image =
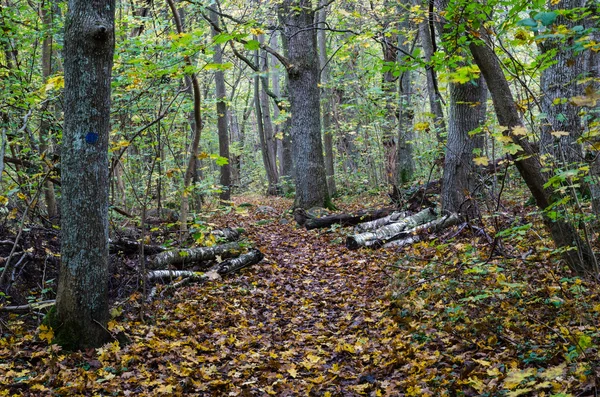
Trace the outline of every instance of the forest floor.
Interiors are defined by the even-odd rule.
[[[143,309],[147,316],[140,322],[140,293],[133,294],[123,310],[115,309],[108,329],[125,334],[132,342],[122,346],[116,341],[99,349],[71,354],[47,343],[52,331],[36,327],[22,315],[4,316],[0,347],[0,395],[103,395],[300,396],[456,396],[562,396],[595,395],[600,377],[599,335],[600,299],[598,286],[573,276],[559,265],[546,240],[520,224],[492,256],[492,242],[465,229],[454,229],[405,249],[348,250],[343,242],[350,229],[334,228],[308,231],[296,225],[289,213],[291,200],[241,196],[230,213],[218,213],[209,221],[216,226],[244,227],[246,238],[265,254],[263,262],[223,279],[166,292]],[[367,203],[364,199],[344,207],[345,211],[384,204],[380,198]]]

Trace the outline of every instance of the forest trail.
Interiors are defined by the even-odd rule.
[[[260,215],[255,205],[245,214],[237,214],[229,223],[245,228],[250,238],[265,255],[265,260],[240,274],[228,277],[225,282],[188,288],[177,293],[173,299],[181,307],[180,314],[194,313],[194,334],[201,348],[207,351],[196,359],[209,365],[198,367],[198,382],[193,389],[200,387],[206,392],[236,395],[335,395],[344,396],[372,394],[378,391],[393,396],[397,379],[401,375],[400,364],[407,359],[397,346],[403,345],[398,326],[390,317],[384,295],[390,280],[384,266],[395,260],[383,251],[348,251],[335,235],[318,231],[307,231],[288,219],[282,225],[275,214]],[[173,329],[166,332],[177,339],[168,338],[170,343],[189,339],[189,320],[164,326]],[[285,200],[270,202],[280,215],[292,204]],[[174,348],[170,354],[179,355]]]

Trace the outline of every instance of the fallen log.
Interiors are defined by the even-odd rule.
[[[218,255],[220,258],[231,258],[239,255],[242,250],[241,242],[232,242],[224,244],[208,247],[204,247],[184,249],[177,249],[163,252],[149,258],[148,268],[152,270],[157,269],[163,269],[171,266],[179,268],[207,261],[216,259]]]
[[[455,213],[443,217],[408,230],[399,233],[398,238],[383,245],[384,248],[394,247],[398,248],[413,244],[420,241],[425,237],[425,233],[433,233],[460,223],[461,218]]]
[[[397,222],[400,219],[409,216],[407,212],[393,212],[392,214],[384,217],[367,222],[361,223],[356,226],[355,230],[360,233],[375,230],[387,225]]]
[[[117,240],[110,240],[109,247],[111,253],[123,252],[125,254],[132,254],[139,253],[141,248],[141,244],[139,241],[129,238],[121,237]],[[218,242],[226,242],[237,241],[240,237],[240,233],[238,230],[230,228],[226,228],[222,229],[215,229],[210,232]],[[159,245],[144,244],[144,253],[148,255],[153,255],[167,251],[169,249]]]
[[[384,226],[372,232],[367,232],[353,235],[347,237],[346,244],[347,248],[354,249],[364,246],[380,246],[388,242],[396,239],[398,235],[405,230],[413,228],[436,219],[436,214],[434,208],[427,208],[414,215],[402,219],[392,224]]]
[[[225,275],[234,272],[238,271],[246,267],[259,263],[265,256],[257,249],[253,249],[246,253],[241,255],[235,258],[225,260],[213,267],[219,275]]]
[[[353,226],[361,223],[375,220],[389,215],[394,212],[394,208],[385,208],[369,211],[363,211],[353,214],[335,214],[322,217],[313,217],[315,218],[306,217],[301,224],[305,226],[307,230],[318,228],[326,228],[336,224],[343,226]]]
[[[251,249],[248,253],[240,255],[239,257],[225,260],[215,265],[205,272],[184,271],[170,270],[156,270],[148,273],[148,281],[152,281],[169,279],[170,280],[181,278],[183,279],[167,286],[165,290],[174,289],[186,285],[193,281],[198,282],[202,282],[221,279],[221,276],[235,272],[252,265],[259,263],[265,256],[257,249]],[[147,301],[151,301],[156,295],[157,291],[157,287],[153,287],[147,297]]]
[[[50,307],[55,305],[55,300],[43,300],[45,301],[36,302],[28,304],[22,305],[10,306],[6,306],[0,307],[0,312],[23,313],[29,312],[30,311],[39,310]]]
[[[141,243],[135,240],[130,239],[122,237],[115,241],[111,240],[109,242],[109,253],[114,254],[120,252],[127,254],[134,254],[139,252],[141,247]],[[157,254],[163,252],[167,250],[167,248],[157,245],[152,245],[144,244],[144,250],[145,254],[152,255]]]

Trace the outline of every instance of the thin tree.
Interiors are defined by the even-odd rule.
[[[218,68],[215,73],[215,80],[217,120],[217,127],[219,143],[219,156],[227,159],[227,163],[221,165],[220,172],[220,183],[223,189],[220,195],[221,202],[225,202],[231,200],[231,170],[229,148],[229,138],[227,122],[228,109],[226,101],[227,97],[226,93],[224,73],[222,69]],[[221,44],[214,44],[214,51],[213,60],[215,64],[220,65],[223,63],[223,50]],[[214,26],[219,27],[219,19],[213,5],[210,16]],[[213,26],[210,31],[214,38],[217,34],[217,30]]]
[[[331,197],[335,196],[337,192],[335,181],[333,146],[333,131],[332,124],[333,102],[332,88],[328,86],[330,79],[330,75],[329,60],[327,56],[327,48],[325,23],[327,17],[328,7],[321,3],[321,8],[318,13],[318,28],[317,35],[319,54],[320,72],[322,96],[322,117],[323,139],[325,154],[325,165],[328,189]]]

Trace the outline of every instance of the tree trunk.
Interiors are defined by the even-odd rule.
[[[105,327],[109,318],[108,307],[108,248],[108,146],[110,127],[110,92],[115,36],[114,21],[115,1],[91,2],[83,0],[70,0],[65,28],[64,63],[65,88],[64,93],[64,126],[61,162],[62,201],[60,282],[58,287],[56,310],[49,316],[49,322],[54,329],[56,342],[69,349],[92,348],[102,345],[110,336]]]
[[[257,130],[259,138],[261,153],[264,167],[266,172],[268,185],[266,195],[277,195],[277,177],[276,170],[274,170],[272,166],[273,164],[268,147],[267,138],[267,133],[272,133],[273,130],[265,131],[265,118],[263,114],[263,110],[262,101],[260,93],[260,78],[257,74],[254,78],[254,91],[255,111]],[[259,62],[259,51],[257,50],[255,54],[255,60],[258,65]]]
[[[222,187],[222,191],[220,195],[220,199],[224,205],[231,199],[231,170],[229,148],[229,137],[227,125],[227,117],[228,111],[226,101],[226,94],[224,74],[222,70],[218,69],[215,73],[215,81],[217,117],[217,126],[219,142],[219,156],[227,159],[227,163],[220,166],[220,183]],[[223,52],[221,44],[215,44],[213,59],[214,63],[219,65],[223,63]],[[214,25],[219,26],[219,17],[213,8],[211,8],[210,17]],[[212,37],[216,37],[217,33],[214,27],[211,30]]]
[[[418,24],[418,32],[426,66],[427,89],[430,108],[434,121],[434,130],[439,143],[443,142],[442,135],[446,132],[446,128],[443,110],[443,100],[439,91],[438,84],[437,74],[432,64],[432,60],[436,50],[436,46],[435,31],[433,22],[435,17],[433,7],[434,3],[433,0],[427,0],[428,9],[426,18]],[[415,0],[416,5],[422,4],[420,0]]]
[[[287,44],[287,55],[290,65],[287,70],[289,79],[289,91],[291,106],[291,133],[295,172],[296,197],[294,207],[298,208],[310,208],[316,206],[331,207],[330,198],[328,194],[321,137],[319,78],[319,69],[316,36],[314,25],[314,11],[311,7],[312,2],[308,0],[284,0],[279,7],[279,14]]]
[[[281,155],[281,174],[288,182],[292,182],[294,179],[294,161],[292,151],[292,141],[291,136],[292,120],[291,115],[288,115],[282,126]],[[289,76],[287,72],[284,75],[283,98],[289,98]],[[281,41],[283,52],[288,54],[288,41],[284,34],[281,34]],[[288,113],[291,109],[287,109]]]
[[[189,157],[184,176],[184,184],[181,199],[180,222],[180,232],[183,234],[187,233],[187,219],[189,212],[189,196],[191,183],[195,173],[195,166],[197,158],[201,132],[202,128],[201,103],[201,94],[199,82],[195,73],[186,75],[186,83],[192,87],[193,101],[194,104],[192,128],[193,127],[192,139],[189,150]],[[173,0],[166,0],[169,6],[173,16],[177,34],[183,34],[184,30],[180,15]],[[186,65],[192,67],[191,59],[185,55],[184,60]]]
[[[317,37],[319,52],[319,59],[321,74],[321,93],[323,98],[322,109],[322,116],[323,138],[325,153],[325,165],[328,190],[330,197],[336,196],[337,192],[335,181],[333,146],[332,113],[332,90],[328,85],[330,80],[327,52],[325,25],[328,8],[321,3],[322,8],[318,11],[318,26]]]
[[[481,150],[483,141],[480,133],[471,137],[470,133],[485,123],[487,91],[483,78],[479,77],[475,80],[463,84],[457,83],[450,83],[450,99],[448,131],[444,165],[441,199],[443,212],[455,212],[469,219],[477,219],[479,215],[477,204],[474,198],[476,194],[477,178],[476,168],[473,159],[477,155],[473,152],[476,148]]]
[[[554,50],[556,54],[552,57],[552,64],[541,73],[540,87],[542,93],[541,106],[546,120],[542,127],[540,145],[542,154],[549,154],[554,160],[556,165],[563,169],[578,168],[576,164],[584,160],[581,146],[577,141],[583,133],[583,127],[579,109],[569,99],[575,96],[582,95],[584,90],[584,84],[578,84],[578,79],[584,77],[585,65],[585,52],[577,53],[571,44],[561,39],[548,38],[540,43],[539,47],[544,54]],[[568,10],[585,6],[587,0],[563,0],[559,2],[553,1],[548,1],[548,9],[553,11]],[[563,25],[570,29],[576,25],[581,25],[581,21],[568,18],[559,15],[555,23],[556,26]],[[565,136],[556,137],[551,134],[559,131],[568,132]]]
[[[591,246],[583,240],[573,225],[563,219],[551,219],[546,211],[550,206],[562,199],[560,192],[554,192],[544,187],[548,179],[542,172],[538,154],[526,138],[513,133],[515,127],[523,126],[508,83],[505,77],[498,59],[493,51],[483,42],[472,42],[469,48],[487,83],[493,102],[499,124],[507,128],[506,134],[523,149],[513,156],[517,168],[532,194],[538,207],[542,211],[544,223],[549,230],[557,248],[564,250],[562,256],[569,267],[579,274],[598,274],[598,265]],[[575,246],[575,250],[569,249]]]
[[[411,181],[414,175],[415,167],[413,155],[413,146],[412,142],[414,138],[413,126],[414,112],[412,104],[412,78],[410,70],[406,70],[400,75],[399,84],[399,106],[398,129],[397,158],[396,156],[396,184],[399,186]],[[403,15],[399,25],[398,46],[403,54],[412,52],[408,43],[408,38],[405,33],[411,28],[410,22],[407,15]]]
[[[270,99],[267,93],[269,78],[261,78],[261,87],[258,91],[260,110],[263,129],[263,148],[266,154],[265,165],[269,181],[269,185],[267,193],[270,195],[277,195],[279,188],[279,175],[276,162],[276,145],[274,129],[271,117],[270,104]],[[257,55],[257,66],[259,66],[263,74],[268,75],[269,71],[268,55],[265,51],[261,51],[260,57]],[[264,35],[259,35],[258,40],[261,44],[264,44]]]
[[[47,4],[43,4],[41,10],[41,16],[44,32],[44,38],[42,44],[42,76],[45,84],[52,73],[52,42],[53,37],[52,33],[53,13],[53,2]],[[49,155],[49,146],[52,136],[50,129],[51,125],[46,116],[50,106],[48,100],[43,102],[41,110],[41,117],[39,135],[40,143],[39,147],[41,156],[45,158]],[[46,178],[43,186],[47,215],[50,222],[54,223],[57,219],[58,212],[53,183]],[[44,172],[48,173],[49,169],[45,161],[44,164]]]

